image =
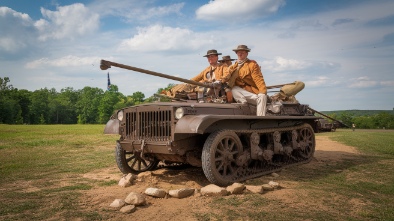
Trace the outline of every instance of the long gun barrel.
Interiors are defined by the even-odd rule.
[[[143,73],[155,76],[161,77],[178,81],[186,83],[203,87],[213,88],[212,84],[206,84],[199,82],[195,81],[168,75],[161,73],[135,67],[114,62],[105,60],[101,60],[100,67],[101,70],[106,70],[112,66]],[[278,88],[287,85],[295,84],[293,83],[286,83],[288,84],[275,85],[265,87],[268,89]]]
[[[131,66],[121,64],[117,63],[111,61],[101,60],[100,67],[101,70],[106,70],[112,66],[134,71],[143,73],[155,76],[161,77],[178,81],[186,83],[203,87],[207,87],[212,88],[212,86],[199,82],[182,78],[177,77],[156,72],[143,69]]]

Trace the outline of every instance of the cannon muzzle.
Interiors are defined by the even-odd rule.
[[[101,60],[100,65],[100,69],[103,70],[108,70],[106,69],[111,68],[111,66],[110,62],[103,60]]]

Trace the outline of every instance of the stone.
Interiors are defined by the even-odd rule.
[[[126,204],[124,200],[122,199],[115,199],[110,205],[110,207],[115,208],[120,208],[124,206]]]
[[[187,188],[183,188],[181,189],[173,190],[169,190],[169,195],[172,197],[181,199],[182,198],[188,197],[194,194],[195,190],[196,189]]]
[[[119,181],[118,185],[123,187],[127,187],[131,185],[134,179],[134,175],[130,173],[122,177]]]
[[[226,189],[213,184],[210,184],[206,186],[202,188],[201,189],[201,194],[204,196],[226,196],[228,193]]]
[[[159,198],[164,198],[166,195],[167,194],[165,190],[156,188],[148,188],[145,190],[145,194],[151,196]]]
[[[119,180],[119,181],[118,185],[122,187],[127,187],[131,185],[132,184],[123,177]]]
[[[125,213],[131,213],[135,211],[136,209],[137,208],[133,205],[129,205],[122,207],[120,210],[120,212]]]
[[[263,184],[262,186],[263,190],[272,191],[275,189],[270,185],[268,184]]]
[[[275,189],[279,188],[280,187],[279,183],[272,181],[271,181],[267,184],[273,187]]]
[[[245,185],[238,183],[233,183],[233,184],[227,187],[226,189],[229,193],[234,194],[242,194],[245,188]]]
[[[264,191],[262,186],[258,186],[246,185],[245,187],[247,188],[245,189],[253,193],[258,193],[260,194],[264,192]]]
[[[145,196],[141,194],[136,192],[132,192],[126,197],[125,202],[128,204],[134,205],[136,206],[145,205],[146,201]]]

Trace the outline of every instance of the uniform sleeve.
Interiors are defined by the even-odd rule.
[[[206,73],[206,69],[203,70],[203,71],[199,73],[199,74],[191,79],[191,80],[195,81],[200,82],[204,80],[204,74]]]
[[[252,73],[251,75],[253,80],[255,83],[259,91],[259,93],[267,94],[267,90],[263,75],[262,74],[261,70],[259,66],[256,62],[251,62],[250,65],[250,69]]]

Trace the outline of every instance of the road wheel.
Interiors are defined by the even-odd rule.
[[[154,170],[159,162],[157,159],[142,159],[140,153],[141,152],[135,152],[137,153],[126,151],[124,150],[118,142],[115,149],[115,156],[118,167],[122,173],[126,174],[131,173],[136,174],[147,171]]]
[[[300,151],[300,155],[305,158],[308,159],[312,157],[315,151],[315,138],[313,130],[311,126],[307,124],[306,123],[305,127],[299,130],[298,142],[302,143],[303,146]]]
[[[210,182],[220,186],[225,186],[233,183],[237,177],[237,171],[238,167],[236,161],[243,151],[242,144],[238,136],[235,132],[227,130],[221,130],[210,134],[205,142],[202,153],[202,167],[205,175]]]

